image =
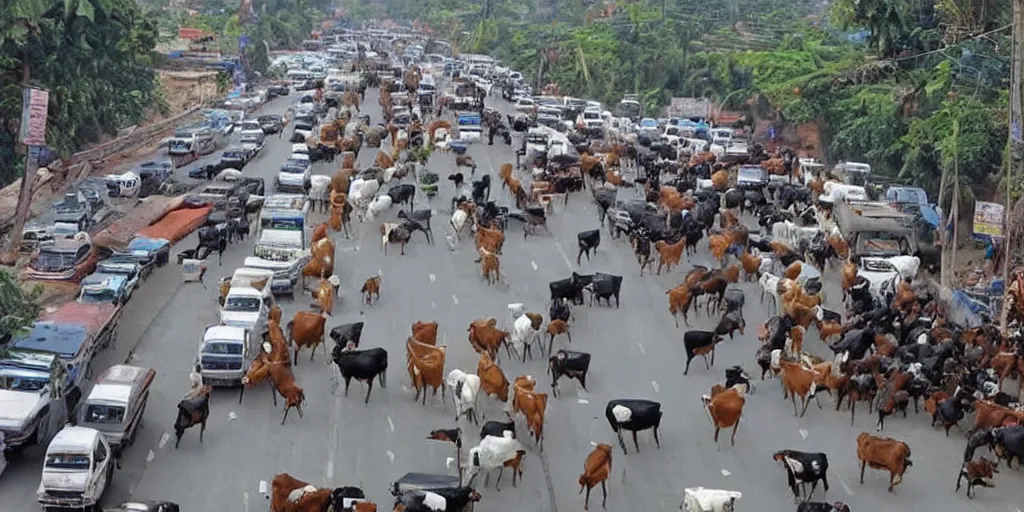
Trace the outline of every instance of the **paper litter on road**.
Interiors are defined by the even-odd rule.
[[[585,398],[579,398],[578,401],[579,404],[587,405],[589,404],[589,400]]]
[[[805,429],[799,429],[798,431],[802,439],[806,440],[808,436],[808,431]]]
[[[391,464],[392,463],[393,464],[395,460],[395,454],[391,451],[390,450],[386,452],[388,458]]]
[[[234,411],[230,411],[228,415],[228,421],[232,421],[238,418],[235,412]]]
[[[170,438],[170,437],[169,433],[165,432],[161,437],[159,442],[158,445],[159,449],[163,449],[166,445]]]
[[[732,473],[725,469],[722,469],[721,472],[722,475],[727,477],[731,475],[731,474]]]
[[[429,274],[429,278],[430,282],[435,282],[436,280],[436,275],[434,274]]]
[[[146,463],[151,463],[154,459],[155,461],[155,454],[153,450],[149,450],[149,451],[146,458]]]
[[[656,393],[660,393],[660,386],[656,381],[652,381],[652,386],[655,392]]]

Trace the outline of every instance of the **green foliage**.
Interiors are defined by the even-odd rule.
[[[139,123],[158,102],[155,74],[149,65],[157,36],[155,22],[143,15],[133,0],[11,0],[0,5],[0,148],[0,186],[10,183],[20,174],[20,166],[7,166],[13,153],[21,114],[22,82],[23,72],[27,70],[32,85],[49,90],[50,99],[47,134],[47,143],[66,155],[117,132],[121,128]]]
[[[0,269],[0,311],[4,312],[0,317],[0,343],[4,343],[13,336],[22,333],[36,321],[40,312],[38,301],[43,291],[42,287],[37,285],[32,289],[27,291],[22,288],[20,283],[12,273],[4,269]]]

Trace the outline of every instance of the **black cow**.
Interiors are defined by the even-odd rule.
[[[569,322],[572,315],[568,304],[561,301],[554,301],[549,310],[549,316],[550,320],[561,320],[567,323]]]
[[[660,403],[654,401],[642,399],[616,399],[608,402],[605,413],[610,426],[617,435],[621,447],[624,453],[628,453],[622,436],[622,430],[631,431],[635,447],[638,453],[637,431],[653,429],[654,438],[657,446],[660,450],[660,441],[658,435],[658,430],[663,414]]]
[[[724,299],[727,313],[732,312],[742,312],[743,305],[745,304],[745,296],[742,290],[732,288],[726,290]]]
[[[405,512],[463,512],[469,503],[480,501],[481,495],[470,486],[455,488],[439,488],[424,490],[417,490],[407,491],[396,499],[395,505],[403,504]],[[446,505],[444,511],[439,511],[425,504],[426,492],[434,493],[444,498]]]
[[[591,358],[589,353],[565,350],[559,350],[549,358],[549,366],[548,370],[552,377],[552,388],[554,397],[558,398],[558,381],[560,377],[565,376],[571,379],[577,379],[584,390],[586,390],[586,378]]]
[[[582,305],[584,301],[582,290],[587,285],[593,280],[594,275],[583,275],[573,272],[572,277],[548,283],[552,301],[565,300],[570,300],[577,305]]]
[[[828,462],[826,453],[810,453],[793,450],[781,450],[773,454],[773,459],[781,464],[787,472],[788,484],[794,495],[794,499],[801,500],[801,489],[807,484],[811,484],[811,489],[804,498],[806,502],[813,494],[819,480],[823,483],[823,491],[827,493],[829,486],[826,473],[828,468]]]
[[[691,330],[684,333],[684,345],[687,359],[684,371],[684,376],[688,374],[688,370],[692,360],[698,355],[703,355],[708,370],[714,362],[715,345],[725,339],[720,334],[711,331]],[[707,355],[711,354],[710,365]]]
[[[350,349],[356,349],[359,345],[362,331],[364,326],[364,322],[357,322],[353,323],[345,324],[332,328],[329,334],[330,338],[338,345]]]
[[[492,420],[485,422],[480,431],[480,438],[483,439],[488,436],[492,436],[500,438],[504,436],[503,432],[508,431],[512,433],[512,437],[516,438],[515,421],[511,419],[507,422],[501,422]]]
[[[426,439],[449,442],[453,443],[460,450],[462,446],[461,429],[459,428],[453,428],[449,429],[436,429],[431,431]]]
[[[584,231],[577,233],[578,246],[577,265],[580,265],[582,256],[586,254],[589,263],[590,259],[590,252],[592,249],[595,253],[600,243],[600,229],[593,229],[595,230]]]
[[[343,345],[338,344],[333,350],[332,359],[338,367],[345,382],[345,397],[347,395],[352,378],[367,383],[368,387],[364,403],[367,404],[372,390],[374,378],[378,378],[381,386],[386,389],[387,351],[381,347],[364,350],[345,350]]]
[[[366,496],[360,487],[344,486],[333,490],[331,494],[331,508],[336,511],[351,511],[353,507],[352,501],[366,501]]]
[[[460,172],[455,173],[451,174],[447,177],[448,180],[453,182],[454,187],[458,190],[463,186],[464,182],[464,175]]]
[[[590,304],[592,307],[595,297],[599,305],[602,300],[606,300],[610,308],[610,300],[613,296],[616,300],[616,308],[619,308],[620,303],[619,299],[623,277],[616,275],[597,273],[589,284],[584,287],[590,292]]]
[[[824,502],[803,502],[798,505],[797,512],[850,512],[850,507],[842,502],[836,502],[832,504]]]
[[[738,330],[742,336],[744,333],[745,325],[745,321],[741,312],[737,310],[725,312],[715,330],[715,334],[724,335],[728,334],[731,340],[734,338],[734,332]]]
[[[408,204],[410,211],[412,210],[414,202],[416,189],[415,185],[409,184],[401,184],[390,187],[387,194],[395,205]]]
[[[489,201],[489,197],[491,186],[491,180],[490,175],[485,175],[479,180],[474,180],[472,183],[472,192],[471,192],[474,202],[480,203]]]
[[[204,259],[210,255],[213,251],[217,251],[218,255],[218,264],[222,265],[222,256],[228,245],[228,237],[226,229],[222,229],[215,226],[205,226],[198,230],[199,241],[195,249],[195,254],[197,259]]]
[[[948,436],[951,427],[958,424],[965,416],[966,410],[973,401],[973,397],[967,391],[962,388],[958,387],[954,392],[953,396],[941,401],[937,404],[935,412],[932,416],[932,427],[936,422],[940,422],[944,425],[945,434]]]
[[[1013,460],[1016,459],[1019,467],[1024,460],[1024,426],[1020,425],[1013,425],[1015,426],[1000,427],[993,429],[992,434],[994,443],[994,451],[998,457],[1006,460],[1008,467],[1012,467]]]
[[[737,208],[742,206],[744,202],[744,191],[741,189],[732,188],[725,192],[724,196],[726,209]]]
[[[407,214],[404,210],[400,210],[397,215],[399,219],[409,220],[417,222],[423,229],[425,234],[427,235],[428,243],[433,245],[433,237],[430,222],[432,215],[432,211],[429,209],[422,209],[413,211]]]
[[[200,425],[200,431],[199,438],[201,444],[203,441],[203,436],[210,411],[209,407],[210,401],[210,391],[208,387],[206,390],[199,390],[195,393],[191,393],[184,398],[177,404],[178,414],[174,424],[176,438],[175,449],[179,447],[184,431],[196,425]]]

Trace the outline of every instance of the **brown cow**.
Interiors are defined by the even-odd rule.
[[[887,469],[890,473],[890,483],[887,491],[892,492],[895,486],[901,483],[905,472],[912,464],[910,457],[912,452],[906,443],[887,437],[874,436],[863,431],[857,438],[857,458],[861,462],[860,483],[863,484],[865,467],[869,466],[873,469],[883,470]]]
[[[1013,352],[1001,352],[990,359],[990,366],[996,374],[998,380],[998,384],[1001,389],[1004,379],[1012,375],[1016,372],[1018,376],[1024,376],[1024,357],[1017,353]]]
[[[297,479],[286,473],[276,474],[271,483],[270,512],[303,512],[309,510],[321,510],[326,508],[330,501],[331,489],[318,489],[303,481]],[[312,508],[314,502],[318,505]]]
[[[505,163],[500,166],[499,173],[499,178],[502,182],[503,189],[507,188],[509,182],[513,177],[513,165],[510,163]]]
[[[720,263],[724,263],[726,252],[730,245],[730,239],[725,235],[711,235],[708,239],[708,245],[714,259]]]
[[[857,276],[858,267],[853,261],[846,261],[841,268],[841,285],[843,292],[843,300],[845,303],[850,289],[855,283]]]
[[[312,277],[320,279],[326,278],[334,273],[334,262],[335,246],[328,238],[324,238],[311,246],[311,259],[302,269],[302,280],[304,285],[307,277]]]
[[[745,402],[746,387],[738,385],[727,389],[717,384],[712,387],[711,395],[703,395],[701,399],[705,409],[714,426],[714,441],[718,450],[718,438],[721,429],[732,427],[731,446],[735,446],[735,438]]]
[[[284,412],[281,424],[284,424],[291,408],[296,408],[300,417],[303,418],[302,405],[305,401],[305,397],[303,389],[297,385],[291,366],[281,362],[268,362],[255,368],[250,368],[242,382],[243,386],[247,386],[252,382],[260,382],[269,376],[274,388],[285,400]],[[276,406],[276,394],[274,400]]]
[[[655,245],[655,249],[659,252],[659,261],[656,274],[657,273],[659,276],[663,265],[668,272],[673,266],[678,265],[684,248],[686,243],[686,236],[673,244],[669,244],[663,240],[659,240]]]
[[[481,354],[485,353],[492,359],[497,360],[499,350],[504,343],[507,354],[511,358],[511,353],[508,344],[510,333],[497,329],[496,326],[497,321],[493,318],[489,318],[472,321],[468,329],[468,340],[476,352]]]
[[[312,311],[299,311],[287,325],[289,340],[294,346],[294,353],[293,358],[296,364],[300,349],[308,346],[311,350],[310,362],[315,358],[315,348],[319,345],[323,346],[325,357],[327,356],[325,337],[326,314],[319,313]]]
[[[514,381],[513,412],[522,412],[526,418],[527,424],[538,446],[539,451],[543,452],[543,431],[548,395],[544,393],[537,393],[533,391],[537,382],[528,376],[520,376]]]
[[[817,321],[816,325],[821,341],[827,343],[834,336],[840,335],[843,331],[843,324],[836,322],[829,322]]]
[[[729,172],[723,169],[715,172],[711,175],[712,185],[713,189],[718,192],[725,192],[728,187],[729,177]]]
[[[365,299],[367,305],[372,305],[374,295],[379,301],[380,295],[380,290],[381,276],[374,276],[366,280],[361,290],[361,293]]]
[[[671,289],[665,292],[668,296],[669,310],[673,317],[677,328],[679,327],[677,315],[682,314],[684,320],[684,324],[688,326],[688,318],[687,314],[692,301],[692,297],[685,283],[684,284]]]
[[[341,282],[334,276],[328,279],[320,279],[317,289],[310,293],[315,301],[311,306],[330,316],[333,312],[334,300],[336,293],[334,282]]]
[[[746,275],[746,280],[756,279],[760,277],[760,273],[759,270],[761,266],[762,260],[761,256],[756,256],[748,252],[743,252],[740,257],[740,263]]]
[[[337,193],[332,190],[330,200],[330,211],[328,221],[328,226],[336,232],[343,231],[346,238],[350,237],[348,226],[350,219],[351,207],[347,202],[347,194],[343,193]]]
[[[548,353],[552,354],[553,343],[555,336],[561,334],[565,334],[570,344],[571,342],[571,335],[568,324],[564,320],[558,319],[553,319],[548,324],[546,330],[549,336]]]
[[[436,345],[437,341],[438,326],[438,322],[427,322],[417,321],[412,324],[411,330],[413,338],[422,343],[429,345]]]
[[[482,248],[478,250],[480,257],[477,261],[481,264],[481,270],[484,277],[489,285],[495,283],[500,283],[501,279],[500,272],[500,261],[497,255]]]
[[[607,444],[597,444],[594,449],[587,457],[584,463],[584,471],[580,476],[578,482],[581,486],[580,491],[581,495],[586,490],[584,510],[589,510],[589,496],[591,489],[600,483],[603,495],[602,502],[602,508],[606,508],[607,491],[606,486],[606,481],[609,477],[612,465],[612,447]]]
[[[961,480],[966,478],[967,482],[967,489],[966,491],[968,498],[973,499],[973,486],[979,486],[991,488],[995,486],[992,481],[995,473],[998,473],[998,462],[990,461],[983,457],[978,460],[964,462],[958,475],[955,492],[958,492],[961,486]]]
[[[811,397],[817,400],[816,389],[816,371],[803,367],[802,363],[784,360],[780,360],[782,386],[784,391],[784,398],[788,397],[791,399],[794,409],[794,415],[803,417],[809,404]],[[802,407],[798,414],[796,400],[796,396],[800,396],[802,403]],[[819,409],[821,407],[820,402],[818,402]]]
[[[490,229],[482,226],[478,226],[475,238],[476,247],[478,250],[482,249],[492,253],[501,254],[501,250],[505,239],[504,233],[497,229]]]
[[[1015,411],[992,402],[979,400],[975,402],[975,424],[974,429],[967,433],[968,437],[975,431],[986,428],[992,428],[1011,425],[1024,422],[1024,412],[1020,411]]]
[[[503,403],[508,402],[509,392],[509,382],[500,368],[493,361],[486,352],[480,354],[480,358],[477,369],[477,374],[481,382],[481,388],[486,395],[495,397]]]
[[[311,246],[323,239],[328,239],[328,223],[321,223],[314,229],[311,240],[310,242]]]
[[[783,275],[784,278],[794,280],[798,279],[801,273],[802,269],[802,263],[799,261],[795,261],[785,268]]]
[[[433,393],[436,397],[439,388],[441,392],[441,399],[442,407],[445,406],[444,368],[446,356],[446,347],[436,347],[422,343],[411,337],[407,341],[407,370],[413,385],[416,390],[414,401],[419,400],[422,394],[421,405],[425,405],[428,386],[433,388]]]

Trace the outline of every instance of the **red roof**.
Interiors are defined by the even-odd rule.
[[[84,325],[92,335],[97,334],[107,323],[118,308],[114,304],[98,303],[81,303],[73,301],[65,303],[52,312],[43,312],[39,319],[43,321],[51,321],[57,323]]]

